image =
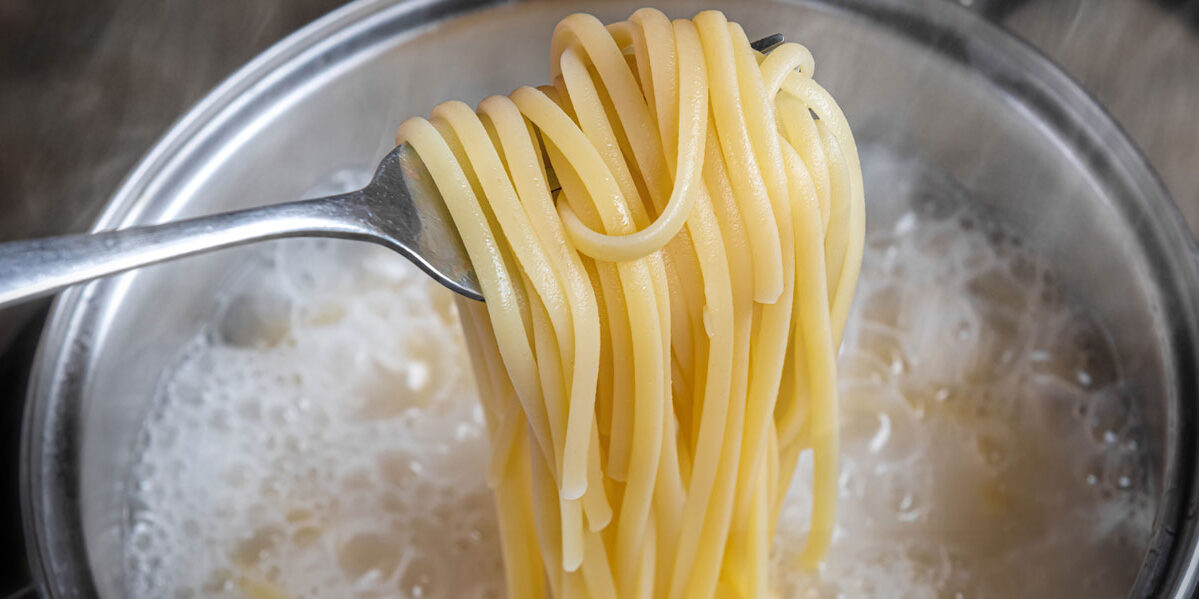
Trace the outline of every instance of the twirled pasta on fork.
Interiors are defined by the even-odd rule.
[[[494,452],[489,474],[499,517],[509,598],[766,597],[768,556],[782,500],[802,451],[814,454],[812,525],[803,560],[816,564],[831,540],[837,479],[836,354],[856,283],[864,235],[863,187],[856,148],[846,120],[831,96],[812,79],[815,61],[804,46],[787,42],[766,55],[753,50],[742,28],[714,10],[672,21],[659,11],[642,8],[625,21],[605,26],[592,16],[577,13],[559,22],[552,39],[550,86],[519,88],[510,95],[489,97],[474,110],[459,101],[439,105],[428,119],[410,119],[399,128],[396,141],[414,146],[445,199],[481,283],[486,303],[459,301]]]

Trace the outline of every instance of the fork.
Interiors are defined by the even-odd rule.
[[[443,199],[413,148],[403,143],[384,156],[369,184],[359,190],[334,196],[271,205],[160,224],[116,230],[0,243],[0,308],[53,293],[70,285],[185,256],[266,240],[293,237],[328,237],[374,242],[400,253],[445,287],[468,298],[483,301],[483,295],[468,256]],[[752,42],[752,48],[764,53],[784,41],[781,33]]]
[[[376,243],[397,251],[450,290],[476,300],[483,299],[477,278],[444,201],[412,146],[403,143],[389,152],[380,163],[370,183],[360,190],[321,198],[265,206],[160,224],[94,233],[0,243],[0,307],[53,293],[69,285],[180,257],[270,239],[313,236],[358,240]]]

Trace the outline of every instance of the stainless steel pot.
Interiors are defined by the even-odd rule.
[[[1149,429],[1159,499],[1154,532],[1131,597],[1190,597],[1199,581],[1195,510],[1197,396],[1199,382],[1199,278],[1193,238],[1147,163],[1102,109],[1047,60],[970,12],[941,0],[850,0],[836,3],[796,2],[728,3],[723,10],[753,33],[781,32],[810,46],[818,60],[818,77],[840,100],[868,157],[903,155],[911,163],[949,175],[981,207],[1018,230],[1056,266],[1068,294],[1106,322]],[[548,37],[556,19],[582,9],[606,19],[624,18],[642,3],[621,1],[496,3],[479,0],[420,0],[402,3],[360,0],[299,31],[238,72],[184,117],[144,159],[116,194],[95,228],[111,228],[291,199],[340,169],[367,170],[389,147],[393,128],[407,115],[426,113],[443,98],[472,100],[546,78]],[[216,296],[231,274],[260,251],[250,248],[151,268],[66,292],[59,298],[43,337],[32,378],[23,442],[22,501],[30,553],[41,589],[51,597],[120,597],[126,595],[121,546],[127,520],[128,475],[138,433],[165,370],[216,309]],[[872,227],[887,225],[894,216],[885,181],[874,181],[868,217]],[[711,3],[665,0],[656,3],[671,14],[689,16]]]

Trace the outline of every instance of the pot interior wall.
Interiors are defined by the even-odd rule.
[[[1069,297],[1084,304],[1106,325],[1150,431],[1154,469],[1160,479],[1169,457],[1177,398],[1167,307],[1159,288],[1155,251],[1143,241],[1157,232],[1151,219],[1137,214],[1127,190],[1112,183],[1112,165],[1096,160],[1084,134],[1065,124],[1055,98],[1006,75],[1026,68],[985,47],[990,29],[966,40],[938,28],[939,15],[922,22],[861,16],[850,9],[782,2],[730,4],[725,11],[754,37],[777,32],[809,46],[817,60],[817,77],[841,102],[863,148],[867,173],[884,172],[869,162],[899,157],[947,176],[986,211],[1018,231],[1056,267]],[[395,126],[407,116],[426,114],[440,101],[456,97],[473,104],[487,95],[546,80],[548,38],[557,19],[584,8],[605,20],[622,19],[640,6],[640,2],[533,2],[492,7],[424,25],[435,2],[383,10],[367,26],[349,27],[249,89],[147,182],[123,222],[150,222],[292,199],[327,182],[329,174],[347,169],[363,173],[389,148]],[[95,287],[100,304],[86,309],[88,370],[73,399],[81,402],[80,501],[88,559],[99,595],[125,597],[121,544],[127,511],[128,475],[141,428],[164,375],[186,343],[214,316],[220,291],[241,265],[271,249],[260,247],[225,252],[146,269]],[[887,180],[869,181],[868,221],[871,231],[891,227],[898,213]],[[698,2],[657,2],[673,16],[690,16],[705,6]],[[921,2],[929,10],[960,10],[943,2]]]

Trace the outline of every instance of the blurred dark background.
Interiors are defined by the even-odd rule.
[[[342,3],[337,0],[0,0],[0,241],[87,230],[125,174],[177,117],[234,70],[271,44]],[[1199,231],[1199,0],[960,0],[961,4],[999,22],[1059,62],[1116,116],[1153,163],[1193,228]],[[17,500],[17,452],[23,387],[48,301],[0,311],[0,597],[23,587],[26,576]]]

